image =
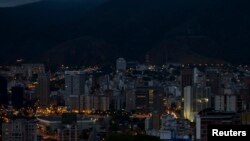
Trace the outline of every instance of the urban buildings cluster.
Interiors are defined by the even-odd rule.
[[[117,133],[138,134],[145,134],[158,137],[162,140],[196,140],[207,141],[207,126],[211,124],[236,124],[234,125],[250,124],[250,70],[249,66],[224,64],[187,64],[169,63],[161,66],[140,64],[137,62],[128,62],[123,58],[118,58],[115,65],[115,69],[111,68],[107,69],[103,67],[89,67],[73,68],[62,65],[57,70],[52,72],[42,64],[19,64],[15,66],[0,66],[0,73],[1,135],[2,141],[34,141],[50,139],[65,141],[70,141],[87,140],[92,141],[105,140],[107,136]]]

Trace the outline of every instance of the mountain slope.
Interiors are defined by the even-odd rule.
[[[104,63],[110,62],[114,59],[121,56],[131,60],[138,60],[143,61],[146,54],[151,54],[153,63],[163,63],[166,56],[165,50],[169,51],[167,56],[173,61],[185,62],[185,60],[191,60],[188,62],[194,62],[202,60],[205,62],[220,60],[224,60],[235,63],[250,63],[249,59],[250,47],[250,13],[247,6],[248,1],[222,0],[108,0],[105,2],[101,2],[95,5],[91,9],[83,10],[82,5],[76,4],[69,5],[62,3],[60,7],[64,10],[51,10],[46,13],[42,8],[43,3],[36,3],[41,9],[34,8],[34,4],[23,8],[24,10],[37,11],[29,16],[29,13],[23,13],[23,17],[19,19],[18,11],[21,9],[6,9],[0,10],[4,16],[5,22],[0,24],[4,34],[0,34],[0,45],[6,49],[6,55],[3,61],[8,60],[8,56],[15,58],[18,54],[8,55],[14,48],[18,48],[21,57],[29,58],[35,61],[40,60],[58,64],[62,63],[77,64]],[[37,22],[35,17],[39,17]],[[7,29],[6,25],[11,25]],[[186,37],[181,39],[178,37]]]
[[[37,60],[36,57],[46,52],[50,49],[56,46],[57,44],[67,40],[72,37],[70,30],[72,27],[72,23],[78,22],[82,18],[89,12],[99,6],[107,0],[44,0],[39,2],[11,8],[0,8],[0,16],[1,20],[0,25],[0,45],[2,49],[0,53],[1,58],[1,62],[9,62],[18,58],[23,58],[27,60],[31,60],[32,59]]]

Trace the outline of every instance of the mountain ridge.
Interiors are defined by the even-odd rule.
[[[65,5],[61,5],[62,9],[60,15],[48,15],[44,20],[42,24],[22,22],[17,25],[11,25],[17,29],[12,29],[11,33],[25,33],[27,32],[19,29],[31,24],[31,27],[28,35],[23,34],[16,37],[12,37],[13,34],[8,33],[8,29],[3,29],[9,37],[0,38],[0,45],[10,52],[12,47],[19,46],[20,54],[12,54],[12,59],[19,55],[33,61],[50,62],[57,64],[63,63],[84,65],[92,63],[110,63],[116,58],[123,57],[129,60],[138,60],[142,62],[145,60],[145,55],[151,54],[152,58],[152,63],[160,64],[164,63],[164,59],[158,58],[166,58],[166,54],[160,53],[170,49],[170,61],[179,61],[185,63],[190,57],[190,63],[196,63],[204,59],[204,62],[222,62],[222,60],[233,63],[244,63],[249,64],[250,57],[247,56],[250,52],[250,20],[246,17],[250,17],[250,13],[247,7],[247,1],[221,0],[192,0],[188,1],[184,0],[158,0],[154,1],[150,0],[108,0],[97,4],[83,12],[81,6],[72,4],[71,8],[65,8]],[[2,55],[2,62],[9,60],[8,53]],[[6,22],[0,25],[0,29],[12,22]],[[71,50],[77,50],[76,55],[70,55]],[[9,19],[9,14],[4,13],[4,19]],[[55,19],[52,17],[57,17],[62,21]],[[187,37],[185,40],[178,37]],[[183,46],[189,46],[183,50]],[[26,9],[31,8],[29,4]],[[29,20],[35,19],[31,16]],[[12,21],[19,21],[13,18]],[[179,49],[173,49],[172,45],[176,47],[173,47]],[[73,12],[67,13],[73,9]],[[40,15],[46,15],[41,12]],[[93,52],[88,54],[88,51]],[[34,13],[35,16],[39,14]]]

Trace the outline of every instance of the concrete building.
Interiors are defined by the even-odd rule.
[[[8,123],[3,123],[2,126],[2,140],[5,141],[37,141],[36,126],[36,122],[33,120],[19,119],[15,119],[17,120],[13,120]]]
[[[136,99],[135,100],[136,112],[140,112],[144,113],[158,111],[160,113],[162,113],[164,109],[163,100],[163,92],[161,88],[149,87],[138,87],[137,89],[136,87],[135,95]]]
[[[85,73],[82,71],[65,71],[65,94],[66,92],[65,99],[66,105],[70,107],[71,109],[76,110],[80,110],[81,112],[83,106],[81,101],[82,99],[82,97],[80,96],[84,95],[85,81]]]
[[[85,101],[84,104],[85,105],[84,108],[86,110],[92,110],[93,109],[94,97],[93,95],[85,95],[87,96],[83,96],[85,97],[84,100]]]
[[[210,107],[209,101],[210,97],[209,97],[211,92],[209,87],[192,86],[188,86],[184,88],[184,116],[185,118],[191,120],[189,121],[194,121],[195,116],[198,112],[202,111],[202,110]]]
[[[203,75],[203,71],[202,73],[198,68],[194,68],[193,71],[193,84],[194,84],[198,85],[196,84],[203,86],[205,86],[206,82],[205,84],[206,80],[205,82],[206,79],[204,73]]]
[[[110,97],[103,95],[95,95],[93,101],[93,109],[96,110],[105,111],[109,110],[110,102]]]
[[[135,92],[132,88],[131,90],[126,91],[125,97],[126,95],[126,101],[125,99],[126,103],[125,101],[126,105],[126,109],[125,107],[126,111],[131,111],[135,109],[135,101],[136,99]]]
[[[192,86],[193,84],[193,69],[191,68],[184,68],[181,72],[181,84],[182,90],[181,88],[182,92],[182,96],[184,96],[184,88],[187,86]]]
[[[19,109],[23,107],[24,99],[24,87],[21,85],[17,85],[13,87],[12,86],[11,93],[11,103],[13,107]]]
[[[6,105],[8,104],[8,98],[7,89],[7,85],[8,83],[6,78],[2,76],[0,76],[0,105],[3,105],[1,104]]]
[[[50,76],[47,74],[39,74],[38,77],[38,84],[36,90],[38,101],[38,105],[42,107],[46,107],[49,106],[50,90]]]
[[[154,129],[153,128],[152,118],[151,117],[147,117],[145,120],[145,129],[146,131]]]
[[[110,110],[110,97],[107,95],[86,95],[88,96],[84,96],[84,108],[82,109],[87,110],[92,110],[105,111]]]
[[[192,97],[192,87],[190,86],[186,86],[184,89],[184,117],[187,119],[192,120],[194,117],[192,110],[192,100],[193,102]]]
[[[214,109],[215,103],[215,95],[220,95],[221,93],[221,85],[220,87],[221,81],[220,83],[221,76],[218,70],[216,69],[208,68],[206,71],[206,86],[210,87],[211,89],[211,107],[213,107]]]
[[[160,119],[161,115],[158,111],[154,111],[153,113],[152,111],[152,128],[155,130],[159,130],[161,125],[161,120],[160,122],[161,118]]]
[[[218,111],[232,112],[236,112],[237,110],[237,96],[235,95],[216,95],[215,98],[215,110]]]
[[[126,68],[127,64],[125,59],[123,58],[118,58],[116,61],[116,69],[119,73],[120,70],[122,72],[126,70]]]
[[[177,130],[177,121],[173,116],[169,115],[165,115],[167,114],[163,115],[162,114],[161,121],[161,130]]]
[[[57,130],[58,137],[56,138],[60,141],[79,141],[79,137],[81,132],[78,127],[77,125],[66,125],[68,126],[63,126]]]
[[[198,141],[208,141],[207,137],[208,131],[208,125],[237,125],[241,124],[240,114],[239,116],[237,113],[231,112],[224,112],[206,111],[202,111],[197,115],[195,119],[196,123],[196,135],[195,139]]]
[[[241,115],[241,120],[243,125],[250,125],[250,112],[242,112]]]
[[[75,110],[81,112],[83,109],[84,111],[84,107],[85,103],[84,104],[85,100],[84,98],[86,97],[83,95],[69,95],[68,100],[69,101],[67,105],[68,106],[69,106],[71,110]]]
[[[176,119],[174,116],[170,115],[162,115],[160,119],[160,129],[154,128],[153,127],[153,115],[151,118],[147,118],[145,121],[145,127],[146,133],[147,135],[156,136],[160,138],[161,140],[166,141],[178,140],[191,141],[193,133],[193,128],[191,128],[190,123],[186,120]]]
[[[82,71],[65,71],[65,86],[66,94],[69,95],[82,95],[84,94],[85,78],[85,73]]]
[[[30,78],[35,74],[44,74],[45,72],[45,68],[44,64],[22,64],[21,68],[23,69],[24,75],[25,76],[28,78]]]

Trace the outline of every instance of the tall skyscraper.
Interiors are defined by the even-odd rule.
[[[216,111],[225,112],[237,112],[237,95],[228,95],[224,94],[226,95],[216,95],[215,98],[215,109]]]
[[[190,86],[186,86],[184,89],[184,117],[188,119],[192,119],[193,118],[192,111],[192,87]]]
[[[45,73],[45,68],[44,64],[22,64],[22,67],[26,77],[29,78],[30,78],[34,75],[32,74],[41,74]]]
[[[188,86],[184,88],[184,116],[185,118],[190,120],[193,121],[195,117],[198,113],[199,112],[209,107],[210,107],[209,100],[209,96],[211,95],[211,91],[209,87],[190,86],[189,86]]]
[[[47,74],[39,74],[38,79],[37,92],[38,102],[39,106],[45,107],[49,105],[50,89],[50,76]]]
[[[220,86],[220,78],[221,78],[220,74],[217,69],[215,69],[209,68],[211,69],[207,69],[206,72],[206,86],[210,87],[211,89],[211,100],[210,100],[212,108],[213,107],[215,107],[215,97],[216,95],[220,95],[223,93],[221,92],[222,90]]]
[[[80,134],[81,132],[79,131],[79,127],[77,125],[74,124],[70,125],[64,126],[58,129],[57,130],[58,136],[57,140],[62,141],[78,141],[79,139]]]
[[[209,133],[209,136],[211,131],[212,130],[208,130],[208,126],[211,125],[241,125],[240,115],[239,117],[238,113],[232,112],[222,112],[206,111],[202,111],[201,114],[197,115],[196,118],[196,132],[195,141],[211,141],[207,138]]]
[[[126,95],[126,109],[127,111],[131,111],[135,109],[135,102],[136,98],[134,89],[130,89],[132,90],[128,90],[125,95]]]
[[[163,111],[163,93],[160,88],[141,87],[140,87],[136,89],[135,94],[135,101],[136,111],[139,112],[151,112],[151,113],[156,111],[161,114]]]
[[[161,114],[157,111],[153,111],[152,114],[152,125],[153,129],[158,130],[160,129],[160,118]]]
[[[71,109],[78,110],[82,110],[83,106],[83,99],[85,84],[85,75],[83,71],[66,71],[65,74],[65,87],[66,95],[65,97],[66,105],[70,106]]]
[[[123,58],[118,58],[116,61],[116,70],[119,71],[125,71],[126,69],[127,64],[125,59]]]
[[[193,69],[191,68],[184,68],[181,73],[181,82],[182,92],[182,96],[184,96],[184,88],[187,86],[192,86],[193,84],[193,77],[194,79],[193,74]]]
[[[36,122],[34,120],[16,119],[17,120],[13,120],[8,123],[3,123],[2,126],[2,140],[5,141],[35,141],[37,140],[36,129]]]
[[[113,94],[111,99],[112,103],[112,105],[111,109],[118,110],[125,109],[125,95],[123,90],[119,91],[121,90],[115,90],[114,94]]]
[[[22,107],[23,107],[24,97],[24,87],[22,85],[19,85],[12,87],[11,92],[12,92],[11,95],[11,99],[12,105],[13,107],[18,109]]]
[[[110,103],[110,98],[106,95],[94,95],[93,100],[93,109],[102,111],[106,111],[110,109],[109,107]]]
[[[148,94],[148,89],[141,87],[143,88],[137,88],[135,92],[136,98],[135,103],[136,107],[136,111],[139,112],[149,112],[148,105],[148,99],[149,101]]]
[[[0,105],[7,105],[8,104],[8,100],[7,87],[7,80],[2,76],[0,76]]]
[[[211,87],[211,91],[212,95],[216,95],[220,94],[220,72],[219,74],[218,70],[208,69],[206,72],[206,86],[207,86]]]

